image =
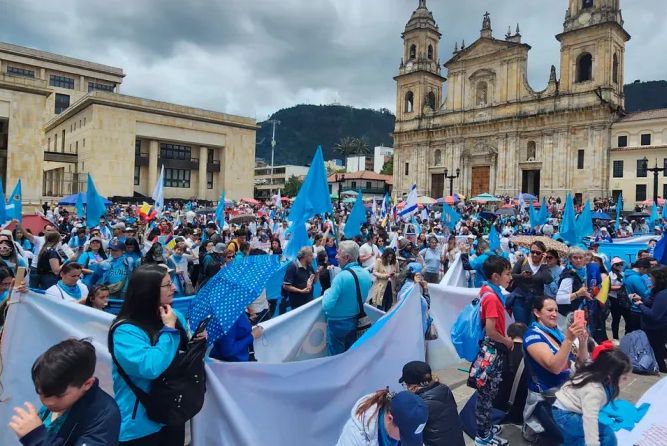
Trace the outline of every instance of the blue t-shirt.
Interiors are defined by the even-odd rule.
[[[437,248],[435,249],[426,248],[420,251],[420,255],[424,258],[424,271],[431,273],[439,273],[441,259],[440,252]]]
[[[554,374],[543,367],[528,354],[527,350],[529,346],[540,343],[545,343],[554,355],[558,352],[559,346],[555,343],[547,338],[542,331],[531,327],[525,332],[523,343],[523,348],[525,353],[525,358],[528,363],[530,373],[535,377],[535,380],[528,378],[528,388],[534,392],[542,392],[554,388],[560,388],[563,383],[569,379],[571,372],[568,366],[558,374]]]

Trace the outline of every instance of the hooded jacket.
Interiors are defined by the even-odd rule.
[[[647,287],[642,275],[630,268],[629,268],[624,271],[624,279],[623,284],[629,296],[630,294],[638,294],[644,302],[650,297],[651,293],[650,289]],[[638,307],[632,301],[631,306],[631,311],[638,314],[640,311]]]
[[[378,422],[379,410],[376,404],[370,407],[367,411],[363,413],[361,417],[357,417],[356,412],[359,405],[371,395],[366,395],[357,401],[352,408],[350,417],[344,426],[336,446],[379,446],[378,435]]]
[[[423,433],[424,446],[438,446],[442,445],[455,446],[464,446],[465,444],[461,423],[458,413],[457,405],[451,390],[446,385],[436,382],[418,390],[416,394],[422,398],[426,404],[428,409],[428,420]]]

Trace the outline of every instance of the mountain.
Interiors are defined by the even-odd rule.
[[[256,158],[261,158],[270,163],[271,151],[272,125],[269,120],[277,119],[281,122],[276,128],[275,165],[286,164],[304,165],[309,164],[318,145],[322,146],[325,160],[342,158],[334,150],[334,146],[343,138],[348,137],[363,138],[371,149],[375,146],[393,146],[394,115],[388,110],[361,109],[347,106],[335,105],[298,105],[275,112],[268,120],[257,124],[262,127],[257,130]]]
[[[652,81],[644,82],[636,81],[631,84],[624,85],[625,103],[625,109],[628,113],[632,112],[643,111],[662,108],[667,108],[667,81],[662,80],[660,81]]]

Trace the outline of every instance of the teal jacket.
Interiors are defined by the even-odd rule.
[[[113,341],[114,355],[123,369],[137,386],[148,393],[151,382],[160,376],[170,365],[177,352],[180,340],[180,336],[178,330],[165,327],[161,330],[156,344],[152,345],[149,337],[144,330],[134,325],[124,324],[116,329],[113,334]],[[146,414],[146,410],[119,374],[114,363],[112,367],[113,388],[116,402],[120,410],[121,418],[121,427],[119,441],[124,442],[144,437],[159,431],[164,426],[149,419]],[[176,312],[177,316],[183,327],[187,327],[185,319],[180,313]]]
[[[322,306],[326,318],[332,320],[339,320],[352,318],[357,316],[360,310],[358,305],[355,281],[352,275],[347,271],[351,269],[355,272],[359,280],[362,302],[365,302],[372,284],[370,273],[355,262],[351,262],[344,267],[334,278],[329,289],[326,290],[323,297]]]
[[[483,268],[484,262],[493,254],[489,249],[483,253],[470,260],[469,262],[471,269],[475,270],[476,274],[475,275],[474,286],[479,289],[484,283],[487,280],[484,273]]]
[[[629,296],[630,295],[636,292],[645,302],[651,295],[651,290],[648,288],[644,279],[641,275],[629,267],[624,272],[623,284]],[[631,299],[631,311],[639,314],[641,310],[636,306]]]

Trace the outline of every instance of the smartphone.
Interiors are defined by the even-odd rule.
[[[585,320],[585,314],[584,310],[579,309],[574,311],[574,323],[576,324],[580,324],[581,326],[585,326],[586,321]]]
[[[209,314],[205,318],[200,321],[193,335],[193,338],[199,335],[204,331],[211,320],[213,316]]]
[[[14,290],[14,288],[19,286],[24,282],[26,273],[26,268],[24,267],[18,267],[17,270],[14,280],[13,285],[9,290],[9,292],[7,300],[9,300],[12,296],[12,294]]]

